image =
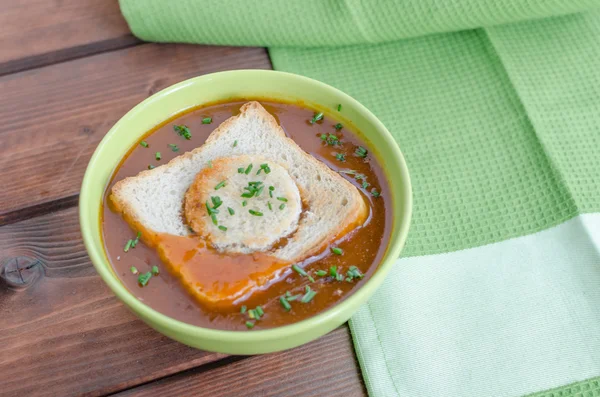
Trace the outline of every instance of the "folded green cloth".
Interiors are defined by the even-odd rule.
[[[414,215],[407,245],[393,272],[375,295],[349,322],[368,391],[373,396],[515,396],[536,393],[540,396],[600,396],[600,248],[600,10],[600,1],[531,0],[277,1],[163,1],[121,0],[121,7],[135,35],[148,40],[243,45],[268,45],[274,68],[310,76],[344,90],[370,108],[389,128],[406,156],[414,186]]]

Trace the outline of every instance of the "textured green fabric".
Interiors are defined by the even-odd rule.
[[[214,0],[210,1],[194,0],[120,0],[121,8],[135,35],[148,41],[201,43],[212,44],[272,46],[333,46],[390,41],[432,33],[460,30],[524,20],[572,13],[598,6],[598,0],[376,0]]]
[[[370,108],[392,132],[407,159],[414,187],[414,216],[403,257],[420,256],[461,250],[530,234],[565,222],[581,213],[600,212],[600,20],[600,1],[530,0],[506,0],[302,1],[198,1],[120,0],[121,8],[134,33],[140,38],[156,41],[268,46],[274,68],[306,75],[340,88]],[[596,380],[538,394],[545,397],[598,395]],[[352,332],[368,336],[398,332],[389,322],[363,323],[352,321]],[[384,307],[389,296],[374,297],[369,306]],[[365,371],[370,393],[379,377]],[[364,370],[368,365],[358,345],[358,356]],[[400,361],[387,368],[395,380],[394,368],[402,366]],[[381,348],[393,351],[397,347],[386,345]]]

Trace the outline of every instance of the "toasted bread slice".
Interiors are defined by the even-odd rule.
[[[187,237],[190,233],[182,212],[185,195],[199,173],[209,167],[209,162],[218,162],[222,159],[244,156],[261,156],[281,166],[290,176],[300,193],[304,209],[293,232],[284,243],[272,247],[262,244],[240,252],[263,251],[270,249],[269,254],[283,264],[295,263],[319,253],[332,242],[364,223],[368,215],[368,208],[359,191],[351,184],[324,164],[302,150],[292,139],[288,138],[273,116],[266,111],[258,102],[249,102],[242,107],[239,115],[231,117],[212,132],[203,146],[181,155],[166,164],[120,181],[112,189],[110,198],[114,206],[133,227],[140,228],[153,234],[165,234]],[[225,296],[211,295],[211,291],[205,290],[197,296],[201,300],[213,302],[229,299]],[[265,285],[265,274],[261,278],[261,285]],[[234,243],[228,240],[221,248]],[[196,281],[181,279],[185,283],[191,283]],[[281,211],[281,216],[288,216]]]

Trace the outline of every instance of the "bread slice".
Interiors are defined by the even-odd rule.
[[[333,241],[340,238],[364,223],[368,215],[368,208],[358,189],[324,164],[302,150],[292,139],[288,138],[273,116],[266,111],[258,102],[250,102],[242,106],[239,115],[229,118],[211,133],[204,145],[173,159],[169,163],[150,170],[142,171],[136,176],[127,178],[115,184],[111,192],[110,199],[114,207],[134,228],[143,230],[151,234],[164,234],[187,237],[190,233],[183,216],[182,209],[185,195],[199,173],[221,159],[233,158],[241,156],[260,156],[284,168],[296,185],[302,199],[303,211],[292,234],[284,241],[272,247],[267,244],[259,244],[258,249],[271,255],[283,264],[297,263],[324,250]],[[202,300],[214,301],[228,297],[212,295],[206,290],[196,295]],[[264,274],[260,284],[264,285]]]

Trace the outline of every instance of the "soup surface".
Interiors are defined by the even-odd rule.
[[[141,171],[165,164],[177,156],[201,146],[212,131],[228,118],[237,114],[245,101],[240,100],[198,108],[169,120],[148,133],[131,151],[116,170],[107,188],[102,213],[102,230],[107,257],[124,285],[141,301],[163,314],[184,322],[209,328],[232,330],[263,329],[290,324],[322,312],[346,298],[362,285],[375,271],[386,250],[392,225],[389,189],[380,165],[370,152],[368,143],[363,142],[348,126],[301,105],[268,101],[259,101],[276,119],[287,135],[305,151],[337,172],[360,190],[370,209],[370,214],[364,225],[351,232],[316,256],[297,264],[305,272],[290,269],[269,286],[235,303],[235,307],[224,310],[204,306],[195,300],[161,261],[156,251],[143,243],[144,237],[132,248],[128,242],[136,237],[136,232],[112,209],[108,196],[113,185],[124,178],[137,175]],[[186,139],[175,131],[175,125],[186,125],[191,133],[191,139]],[[154,271],[154,275],[140,285],[140,276]],[[307,290],[314,291],[308,301]],[[257,308],[262,315],[256,320]]]

